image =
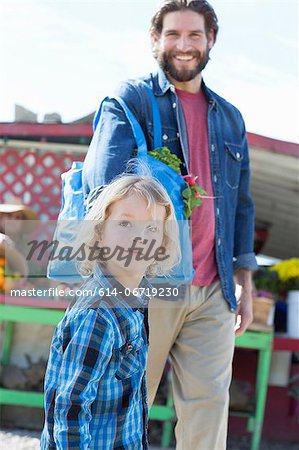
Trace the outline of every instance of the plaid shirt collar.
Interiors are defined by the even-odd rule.
[[[116,307],[122,307],[126,309],[130,309],[134,311],[138,310],[144,313],[144,309],[148,308],[148,304],[150,297],[144,292],[149,292],[154,288],[144,276],[139,284],[139,288],[144,288],[140,295],[136,296],[131,291],[129,295],[125,295],[126,288],[110,274],[106,268],[101,265],[96,265],[93,276],[107,293],[114,291],[117,294],[110,296],[105,295],[105,300],[113,306]]]

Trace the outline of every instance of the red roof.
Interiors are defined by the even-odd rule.
[[[29,123],[13,123],[0,123],[0,137],[14,138],[15,137],[32,137],[34,136],[44,140],[51,136],[60,137],[75,137],[92,136],[92,124],[51,124]],[[272,152],[299,157],[299,145],[295,143],[279,140],[251,133],[247,133],[248,140],[250,147],[256,147],[271,151]]]
[[[288,142],[267,137],[248,132],[247,136],[250,147],[256,147],[271,151],[271,152],[283,154],[291,156],[299,157],[299,144]]]
[[[52,136],[59,137],[92,136],[92,124],[53,124],[31,123],[14,123],[0,123],[0,136],[2,137],[6,136],[12,138],[16,136],[21,137],[35,136],[38,137],[48,137]]]

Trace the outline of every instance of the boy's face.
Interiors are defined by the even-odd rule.
[[[109,247],[111,254],[115,253],[112,258],[109,258],[106,263],[106,267],[113,276],[117,278],[132,276],[132,278],[143,277],[148,266],[155,261],[152,259],[138,259],[146,254],[150,248],[150,256],[153,256],[158,247],[162,245],[164,233],[165,207],[160,205],[155,205],[155,212],[149,209],[146,201],[138,195],[134,194],[113,203],[109,209],[109,216],[104,225],[99,243],[101,247]],[[116,249],[122,249],[122,258],[120,258],[120,250],[116,251]]]

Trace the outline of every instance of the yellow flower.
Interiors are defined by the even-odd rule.
[[[280,280],[280,281],[285,282],[296,279],[297,277],[299,280],[299,258],[292,258],[288,260],[285,260],[273,266],[273,267],[269,270],[276,271]]]

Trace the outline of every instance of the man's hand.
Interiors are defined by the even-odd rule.
[[[253,320],[252,291],[252,280],[251,271],[244,269],[239,269],[235,274],[235,282],[239,289],[239,292],[237,292],[237,300],[238,306],[236,314],[236,327],[238,327],[235,332],[235,335],[238,336],[242,335],[246,330]]]

